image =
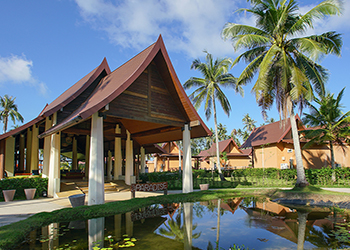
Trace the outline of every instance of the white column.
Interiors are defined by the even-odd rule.
[[[143,147],[142,146],[140,152],[141,150],[141,173],[145,173],[145,167],[146,163],[145,158],[145,148]]]
[[[86,137],[85,157],[85,177],[88,178],[89,176],[89,169],[90,153],[90,137],[88,134]]]
[[[101,218],[92,219],[88,220],[88,236],[89,250],[93,250],[96,246],[99,249],[103,249],[104,247],[104,236],[105,222],[105,218],[103,217]]]
[[[129,236],[127,237],[132,237],[133,235],[133,222],[131,216],[132,212],[129,212],[125,214],[125,218],[126,220],[125,224],[126,234]]]
[[[47,178],[49,175],[50,158],[51,142],[51,136],[48,136],[44,138],[43,161],[43,168],[42,177]],[[52,125],[52,120],[49,119],[49,117],[46,117],[45,124],[45,131],[49,129]]]
[[[73,170],[77,170],[78,168],[77,152],[77,140],[75,136],[73,136],[72,152],[72,168]]]
[[[60,135],[61,137],[60,132],[51,135],[51,140],[50,161],[49,173],[48,188],[48,196],[57,198],[57,197],[56,193],[60,192]],[[52,120],[53,124],[51,125],[56,125],[57,121],[57,113],[54,113]]]
[[[5,169],[9,177],[14,176],[15,162],[14,164],[15,142],[15,138],[11,136],[6,139],[5,154]]]
[[[108,150],[108,156],[107,171],[107,176],[108,180],[112,180],[112,172],[111,174],[112,170],[112,154],[110,150]]]
[[[152,171],[157,172],[157,163],[158,157],[156,156],[158,155],[154,156],[154,161],[153,159],[154,165],[154,170]]]
[[[22,171],[24,170],[25,154],[25,138],[23,134],[20,134],[19,151],[19,170]]]
[[[122,175],[122,155],[121,142],[121,138],[119,137],[115,137],[115,142],[114,161],[114,180],[118,180],[120,175]],[[119,134],[121,133],[121,129],[120,128],[118,123],[115,129],[115,134]]]
[[[132,184],[133,174],[133,165],[134,161],[133,152],[133,143],[130,136],[130,132],[129,131],[125,131],[127,132],[126,149],[126,155],[125,174],[125,182],[127,185],[131,185]]]
[[[193,192],[193,178],[192,174],[191,157],[191,146],[190,141],[191,137],[190,135],[189,124],[185,124],[183,132],[183,177],[182,192],[185,193]]]
[[[184,248],[185,250],[189,249],[188,250],[192,249],[192,240],[193,228],[193,224],[192,219],[193,221],[193,204],[191,203],[184,203],[183,218],[183,223],[185,231],[184,232]]]
[[[31,160],[30,169],[33,170],[38,170],[39,158],[39,141],[38,137],[39,129],[36,125],[33,125],[32,128],[31,154]]]
[[[92,115],[91,124],[91,132],[90,155],[90,164],[89,162],[90,171],[89,169],[88,205],[104,204],[104,165],[103,142],[103,118],[99,116],[97,111],[96,113]]]

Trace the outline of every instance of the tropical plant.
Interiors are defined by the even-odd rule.
[[[6,133],[8,124],[8,118],[10,117],[13,123],[17,122],[16,121],[16,120],[22,122],[23,124],[24,119],[20,113],[18,111],[17,105],[15,104],[15,100],[16,98],[11,96],[5,95],[4,97],[0,97],[0,106],[1,110],[0,113],[0,117],[4,124],[3,128],[3,132]]]
[[[243,96],[243,91],[242,87],[236,84],[236,78],[231,74],[228,71],[232,64],[231,58],[218,59],[214,60],[211,54],[205,51],[206,55],[206,62],[202,62],[198,59],[194,60],[191,66],[191,69],[195,69],[200,71],[204,78],[192,77],[184,83],[184,88],[187,89],[194,87],[199,87],[189,96],[197,110],[200,107],[203,101],[205,102],[204,108],[207,121],[213,113],[215,127],[216,147],[217,165],[221,180],[225,180],[222,173],[220,165],[220,160],[217,122],[216,105],[216,101],[217,99],[226,115],[230,115],[231,107],[228,99],[220,87],[232,87]]]
[[[253,130],[256,126],[256,121],[251,118],[248,113],[243,117],[242,121],[244,125],[243,129],[244,129],[249,132],[249,133],[253,131]]]
[[[329,143],[331,156],[331,165],[333,169],[335,167],[334,150],[333,145],[336,144],[344,148],[350,143],[350,110],[344,114],[342,111],[343,106],[340,102],[343,96],[345,88],[343,88],[336,98],[328,92],[324,95],[320,95],[319,98],[315,98],[315,102],[319,105],[318,109],[315,105],[310,105],[310,114],[304,114],[303,123],[313,126],[311,128],[300,132],[300,133],[304,134],[305,138],[310,140],[302,148],[308,148],[315,144]]]
[[[340,55],[342,44],[341,35],[333,31],[324,33],[320,35],[303,36],[308,28],[313,28],[314,20],[341,13],[343,4],[337,0],[327,0],[322,2],[303,15],[298,13],[299,7],[295,0],[250,0],[253,8],[239,10],[251,13],[256,19],[256,27],[233,23],[227,23],[223,30],[222,34],[225,39],[231,39],[235,50],[243,49],[247,50],[237,57],[233,64],[234,65],[243,60],[249,63],[237,80],[237,85],[243,85],[253,80],[254,75],[259,72],[253,89],[258,103],[262,110],[264,116],[275,100],[278,111],[283,119],[290,117],[297,168],[297,179],[296,186],[308,186],[305,176],[305,171],[303,167],[300,145],[294,109],[297,105],[302,110],[306,100],[312,100],[314,90],[320,93],[324,90],[324,85],[327,79],[327,71],[316,62],[322,55],[329,54]]]

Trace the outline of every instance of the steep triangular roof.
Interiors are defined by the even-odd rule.
[[[231,143],[232,143],[234,147],[238,150],[239,153],[237,154],[243,154],[243,152],[239,148],[233,139],[234,138],[229,138],[229,139],[222,141],[219,142],[219,152],[221,153],[225,151],[230,144]],[[208,150],[204,150],[199,153],[198,156],[205,157],[207,157],[212,156],[216,154],[216,143],[213,143],[209,149]]]
[[[46,117],[51,115],[57,111],[64,107],[82,93],[85,89],[89,87],[100,74],[104,71],[108,74],[111,72],[107,62],[106,58],[104,58],[100,65],[93,70],[84,77],[77,82],[64,92],[47,106],[44,109],[38,116],[42,116]]]
[[[53,101],[49,104],[47,104],[37,117],[30,121],[17,128],[10,131],[4,134],[0,135],[0,140],[19,133],[24,130],[34,125],[35,124],[40,122],[57,111],[63,108],[77,97],[92,84],[97,77],[104,71],[108,74],[110,73],[110,69],[105,57],[99,66],[98,66],[84,77],[77,82],[72,86]]]
[[[205,136],[212,133],[210,131],[203,122],[190,101],[177,77],[166,50],[161,35],[156,42],[102,79],[94,91],[71,115],[55,126],[40,135],[41,139],[43,137],[68,128],[78,123],[89,119],[92,114],[103,109],[111,102],[123,93],[147,68],[155,58],[158,53],[160,53],[163,59],[170,76],[172,84],[175,89],[185,114],[186,123],[195,122],[200,125],[191,130],[192,137],[198,137]]]
[[[246,141],[242,144],[240,148],[247,148],[251,147],[264,145],[268,144],[281,142],[285,137],[291,130],[290,119],[288,119],[284,121],[279,121],[259,127],[254,129]],[[296,119],[299,126],[303,127],[301,120],[298,115],[296,115]]]

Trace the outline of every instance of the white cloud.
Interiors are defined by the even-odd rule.
[[[19,56],[13,55],[9,57],[0,57],[0,84],[3,83],[17,84],[22,83],[35,87],[41,95],[46,96],[48,89],[45,83],[39,82],[32,76],[32,71],[31,69],[33,65],[33,61],[26,59],[25,55]]]
[[[11,57],[0,57],[0,82],[4,82],[8,81],[19,82],[29,81],[32,80],[32,75],[31,68],[33,64],[32,61],[28,60],[23,56],[24,57],[13,56],[9,56]]]
[[[155,41],[158,35],[162,34],[168,48],[173,51],[184,52],[191,57],[203,56],[202,51],[205,49],[216,56],[221,56],[227,54],[232,54],[233,50],[229,42],[224,42],[221,38],[220,34],[223,27],[228,20],[230,15],[236,8],[235,1],[227,0],[148,0],[129,0],[119,1],[114,4],[106,0],[75,0],[80,9],[81,16],[96,29],[107,32],[111,41],[116,44],[126,47],[141,49]]]

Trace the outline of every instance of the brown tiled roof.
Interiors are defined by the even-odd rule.
[[[277,143],[283,140],[284,138],[291,129],[290,120],[288,119],[284,121],[279,121],[259,127],[254,129],[248,138],[241,146],[241,148],[247,148],[257,146],[274,143]],[[300,119],[298,115],[296,115],[296,119],[300,122]]]
[[[228,147],[231,142],[233,143],[235,147],[237,147],[238,150],[243,153],[237,146],[235,142],[232,138],[229,138],[229,139],[222,141],[219,142],[219,153],[224,152],[224,150]],[[204,150],[199,153],[198,156],[204,157],[208,157],[216,154],[216,143],[213,143],[209,149],[208,150]],[[226,155],[232,155],[232,156],[236,154],[237,153],[229,153]],[[237,155],[239,154],[238,152]]]
[[[200,127],[203,131],[199,134],[207,135],[212,133],[210,131],[203,122],[190,101],[177,77],[169,58],[162,39],[160,35],[157,42],[153,44],[127,62],[102,79],[101,81],[89,98],[67,118],[59,124],[40,135],[40,137],[46,136],[72,126],[78,122],[86,120],[93,114],[101,109],[117,97],[131,85],[148,66],[159,52],[161,52],[164,58],[171,75],[174,85],[184,109],[190,121],[200,121]]]
[[[104,69],[108,75],[111,72],[107,62],[106,58],[104,58],[100,65],[93,70],[88,74],[77,82],[58,97],[52,102],[48,105],[45,108],[38,116],[42,116],[46,117],[51,115],[65,106],[73,100],[83,92],[86,88],[90,86],[97,77],[101,74]]]

